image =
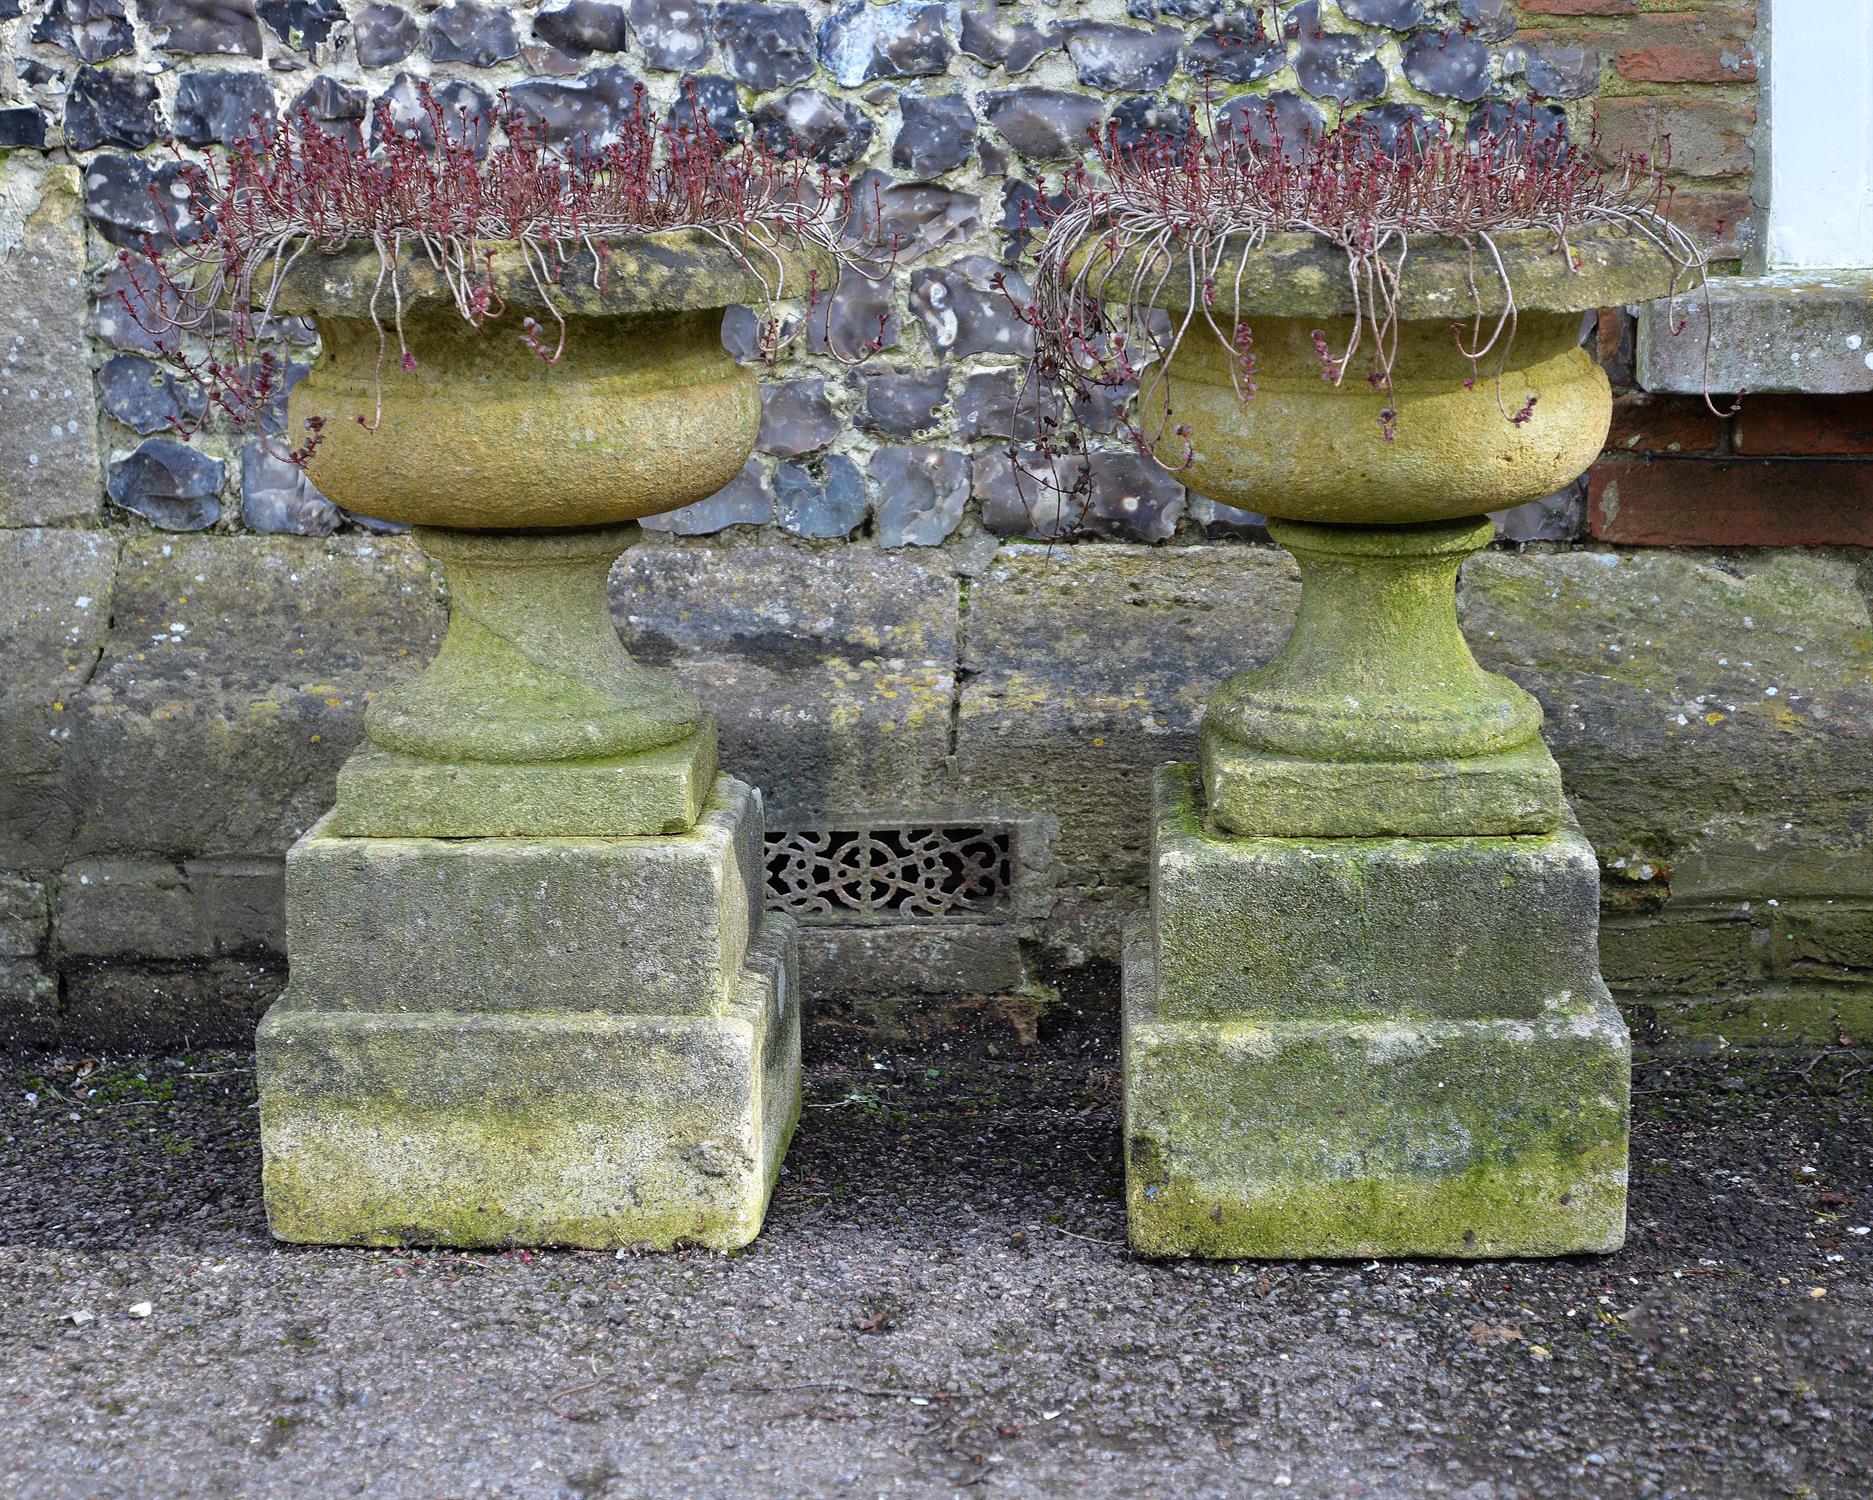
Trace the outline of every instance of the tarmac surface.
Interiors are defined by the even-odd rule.
[[[291,1248],[270,1241],[260,1203],[251,1057],[9,1057],[0,1064],[0,1489],[12,1496],[753,1497],[836,1496],[1389,1497],[1866,1497],[1873,1488],[1873,1062],[1866,1052],[1644,1059],[1636,1070],[1630,1241],[1616,1257],[1500,1263],[1170,1264],[1135,1260],[1123,1245],[1117,1062],[1109,1000],[1056,1021],[1030,1046],[987,1011],[968,1029],[901,1043],[822,1026],[808,1036],[807,1106],[763,1237],[741,1254],[450,1253]]]

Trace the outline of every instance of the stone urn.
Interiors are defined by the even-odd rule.
[[[1123,961],[1127,1217],[1133,1248],[1152,1255],[1310,1257],[1546,1255],[1616,1250],[1624,1238],[1631,1043],[1598,967],[1598,860],[1567,806],[1534,698],[1473,660],[1455,616],[1456,571],[1494,535],[1486,512],[1547,494],[1577,478],[1600,450],[1611,418],[1608,380],[1579,343],[1583,311],[1666,293],[1674,265],[1643,240],[1606,230],[1578,235],[1573,267],[1548,235],[1499,235],[1518,314],[1498,384],[1493,359],[1473,370],[1451,328],[1493,327],[1504,297],[1491,260],[1450,242],[1415,240],[1402,280],[1393,390],[1373,391],[1357,367],[1340,386],[1325,378],[1315,332],[1334,353],[1346,347],[1352,310],[1344,256],[1308,237],[1275,237],[1247,258],[1239,306],[1259,362],[1253,399],[1238,400],[1227,353],[1199,326],[1173,355],[1169,399],[1194,451],[1180,478],[1198,493],[1270,515],[1269,531],[1299,559],[1303,589],[1295,627],[1276,658],[1225,683],[1203,717],[1200,767],[1164,766],[1156,784],[1151,908],[1128,925]],[[1392,442],[1379,413],[1396,411]]]
[[[1612,412],[1609,381],[1580,342],[1583,312],[1663,296],[1673,284],[1674,263],[1647,240],[1601,226],[1575,235],[1573,266],[1546,231],[1496,235],[1514,295],[1513,341],[1474,365],[1458,348],[1453,323],[1469,343],[1478,317],[1486,335],[1504,309],[1504,288],[1487,251],[1432,237],[1413,239],[1398,298],[1399,332],[1391,392],[1374,391],[1364,378],[1371,335],[1340,385],[1324,378],[1315,331],[1335,354],[1347,345],[1353,310],[1344,254],[1306,234],[1273,235],[1247,258],[1238,297],[1220,277],[1213,311],[1222,324],[1235,309],[1253,333],[1257,391],[1245,404],[1234,391],[1231,356],[1199,326],[1182,342],[1169,368],[1174,421],[1188,424],[1194,456],[1178,477],[1200,495],[1270,516],[1269,532],[1298,558],[1304,583],[1298,619],[1274,660],[1228,680],[1210,702],[1202,727],[1202,777],[1210,815],[1223,831],[1268,836],[1520,834],[1555,830],[1563,816],[1560,775],[1540,736],[1542,709],[1524,689],[1476,664],[1456,622],[1454,582],[1460,564],[1494,537],[1487,513],[1547,495],[1578,478],[1602,448]],[[1175,316],[1188,305],[1190,288],[1172,277],[1157,300]],[[1395,439],[1385,440],[1380,412],[1397,411]]]
[[[322,418],[310,479],[345,507],[406,523],[447,572],[451,619],[438,655],[422,675],[378,694],[366,710],[367,741],[340,770],[336,806],[286,854],[287,988],[256,1031],[264,1202],[276,1237],[313,1243],[735,1248],[757,1234],[800,1108],[800,1010],[794,922],[764,908],[761,793],[716,769],[715,722],[692,693],[626,654],[608,606],[608,571],[648,517],[714,493],[736,475],[756,443],[761,411],[756,381],[720,344],[723,308],[809,288],[810,257],[782,256],[767,289],[726,246],[692,233],[651,237],[617,249],[599,286],[577,265],[551,293],[566,322],[564,357],[546,364],[522,336],[529,313],[552,340],[558,328],[517,255],[497,249],[492,274],[507,309],[477,329],[462,318],[443,276],[414,256],[401,265],[401,328],[415,360],[404,365],[376,252],[304,257],[290,271],[275,306],[316,320],[324,353],[290,398],[291,431]]]
[[[691,691],[629,657],[614,629],[606,595],[610,566],[639,534],[635,521],[708,497],[733,479],[755,447],[761,412],[756,376],[726,354],[719,335],[724,308],[829,283],[830,262],[816,252],[754,253],[769,268],[767,288],[726,245],[693,230],[624,242],[596,285],[589,257],[570,265],[550,294],[565,323],[564,355],[548,364],[522,336],[527,317],[550,346],[559,329],[515,246],[497,248],[489,265],[504,313],[478,327],[466,322],[444,277],[419,251],[405,251],[394,295],[372,247],[299,259],[280,286],[274,309],[315,321],[323,353],[289,400],[289,433],[302,442],[308,418],[324,424],[306,471],[319,490],[350,510],[412,525],[417,542],[445,567],[450,595],[449,627],[436,659],[421,676],[378,694],[366,710],[367,746],[342,769],[330,832],[351,835],[489,836],[603,831],[623,835],[675,832],[694,824],[715,772],[714,722]],[[399,356],[398,321],[413,363]]]

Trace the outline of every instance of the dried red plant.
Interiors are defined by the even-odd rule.
[[[1338,349],[1314,331],[1322,378],[1338,386],[1365,354],[1364,378],[1373,390],[1390,393],[1399,332],[1398,296],[1413,242],[1432,237],[1462,241],[1473,251],[1474,319],[1451,327],[1454,340],[1479,374],[1492,356],[1504,419],[1521,426],[1533,418],[1533,399],[1513,409],[1503,404],[1499,378],[1516,330],[1513,272],[1493,237],[1508,230],[1547,230],[1576,267],[1568,237],[1585,225],[1614,225],[1657,246],[1678,268],[1673,287],[1701,279],[1707,257],[1670,218],[1666,153],[1625,154],[1604,171],[1595,145],[1540,130],[1525,110],[1501,130],[1482,130],[1467,140],[1434,121],[1388,139],[1354,118],[1315,137],[1285,140],[1271,109],[1189,138],[1156,138],[1127,150],[1111,132],[1094,140],[1094,160],[1067,173],[1060,196],[1045,208],[1032,299],[1015,304],[1036,335],[1028,397],[1044,460],[1035,483],[1050,489],[1064,467],[1084,490],[1086,466],[1058,462],[1084,444],[1071,415],[1100,391],[1139,390],[1121,427],[1139,449],[1174,471],[1190,463],[1188,432],[1176,422],[1168,365],[1184,339],[1199,324],[1230,353],[1237,397],[1253,400],[1256,370],[1253,336],[1240,304],[1243,271],[1271,234],[1306,233],[1343,252],[1354,311],[1349,338]],[[1161,309],[1166,287],[1198,289],[1176,317]],[[1399,415],[1389,401],[1380,411],[1380,439],[1394,440]],[[1501,286],[1491,321],[1477,274]]]
[[[221,159],[190,163],[185,179],[193,214],[208,226],[200,237],[164,248],[147,239],[141,257],[123,252],[128,285],[118,296],[172,365],[207,393],[206,413],[251,426],[281,393],[285,367],[263,344],[278,329],[272,299],[286,272],[301,258],[372,244],[382,263],[371,314],[407,369],[419,358],[404,336],[400,275],[407,250],[441,272],[463,319],[478,326],[506,311],[492,271],[496,248],[517,245],[538,298],[559,325],[555,337],[529,316],[519,329],[543,360],[556,361],[564,351],[565,326],[552,293],[575,262],[601,286],[615,245],[658,233],[693,229],[732,250],[765,294],[759,347],[771,358],[805,323],[784,321],[779,304],[790,298],[824,301],[816,275],[804,286],[790,284],[782,247],[823,248],[841,265],[853,264],[851,191],[845,178],[802,158],[721,137],[694,96],[682,124],[656,121],[641,85],[612,141],[556,149],[504,99],[490,118],[446,109],[425,86],[419,125],[397,124],[386,104],[379,107],[375,145],[326,131],[308,117],[258,131]],[[291,456],[302,462],[318,438],[315,432]]]

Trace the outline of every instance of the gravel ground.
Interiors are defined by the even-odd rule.
[[[158,1059],[14,1057],[0,1062],[0,1443],[6,1494],[38,1496],[1047,1496],[1864,1497],[1873,1491],[1873,1086],[1865,1053],[1650,1060],[1637,1070],[1631,1240],[1618,1257],[1543,1262],[1171,1265],[1135,1261],[1124,1247],[1110,1003],[1064,1017],[1025,1048],[998,1022],[882,1050],[876,1038],[825,1029],[810,1036],[806,1112],[762,1240],[738,1255],[383,1253],[278,1247],[268,1239],[257,1189],[251,1059],[234,1053]]]

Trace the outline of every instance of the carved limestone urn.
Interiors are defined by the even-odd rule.
[[[1459,565],[1494,537],[1488,512],[1542,497],[1576,480],[1602,448],[1612,412],[1608,379],[1580,342],[1584,311],[1666,295],[1677,270],[1665,253],[1641,237],[1598,225],[1572,237],[1573,265],[1546,231],[1496,234],[1514,303],[1513,336],[1478,365],[1461,353],[1456,335],[1494,328],[1508,295],[1487,253],[1446,238],[1413,239],[1396,300],[1400,323],[1391,392],[1372,390],[1356,368],[1338,386],[1324,377],[1316,330],[1330,351],[1346,347],[1354,311],[1344,253],[1310,235],[1273,235],[1245,258],[1239,294],[1219,284],[1213,309],[1226,334],[1225,307],[1252,331],[1257,391],[1239,399],[1227,350],[1192,330],[1168,366],[1174,420],[1188,425],[1192,459],[1177,477],[1209,498],[1269,515],[1269,532],[1298,558],[1304,587],[1293,632],[1273,661],[1229,679],[1209,703],[1201,731],[1202,778],[1210,817],[1222,831],[1250,837],[1500,835],[1554,831],[1563,818],[1560,773],[1541,738],[1542,708],[1525,689],[1477,665],[1457,624],[1454,584]],[[1189,280],[1170,277],[1155,300],[1175,317],[1189,305]],[[1396,411],[1394,440],[1383,437],[1385,407]]]
[[[732,249],[696,231],[623,241],[596,282],[589,259],[573,262],[548,292],[566,327],[562,357],[548,363],[522,334],[528,317],[549,347],[559,326],[515,245],[491,246],[490,277],[505,310],[477,327],[464,319],[446,279],[419,251],[405,251],[392,295],[375,248],[300,257],[281,282],[274,310],[314,320],[323,353],[290,397],[289,430],[299,442],[311,418],[323,425],[306,471],[319,490],[350,510],[412,525],[417,542],[445,567],[450,623],[436,658],[421,676],[377,694],[365,712],[367,743],[341,769],[332,835],[437,837],[677,832],[695,823],[715,772],[715,723],[696,697],[669,675],[633,662],[613,627],[606,590],[611,564],[640,534],[636,521],[711,495],[738,474],[758,438],[760,402],[755,373],[733,362],[719,339],[724,308],[807,290],[813,271],[827,279],[817,252],[757,253],[769,276],[766,287]],[[399,356],[398,321],[413,362]]]

